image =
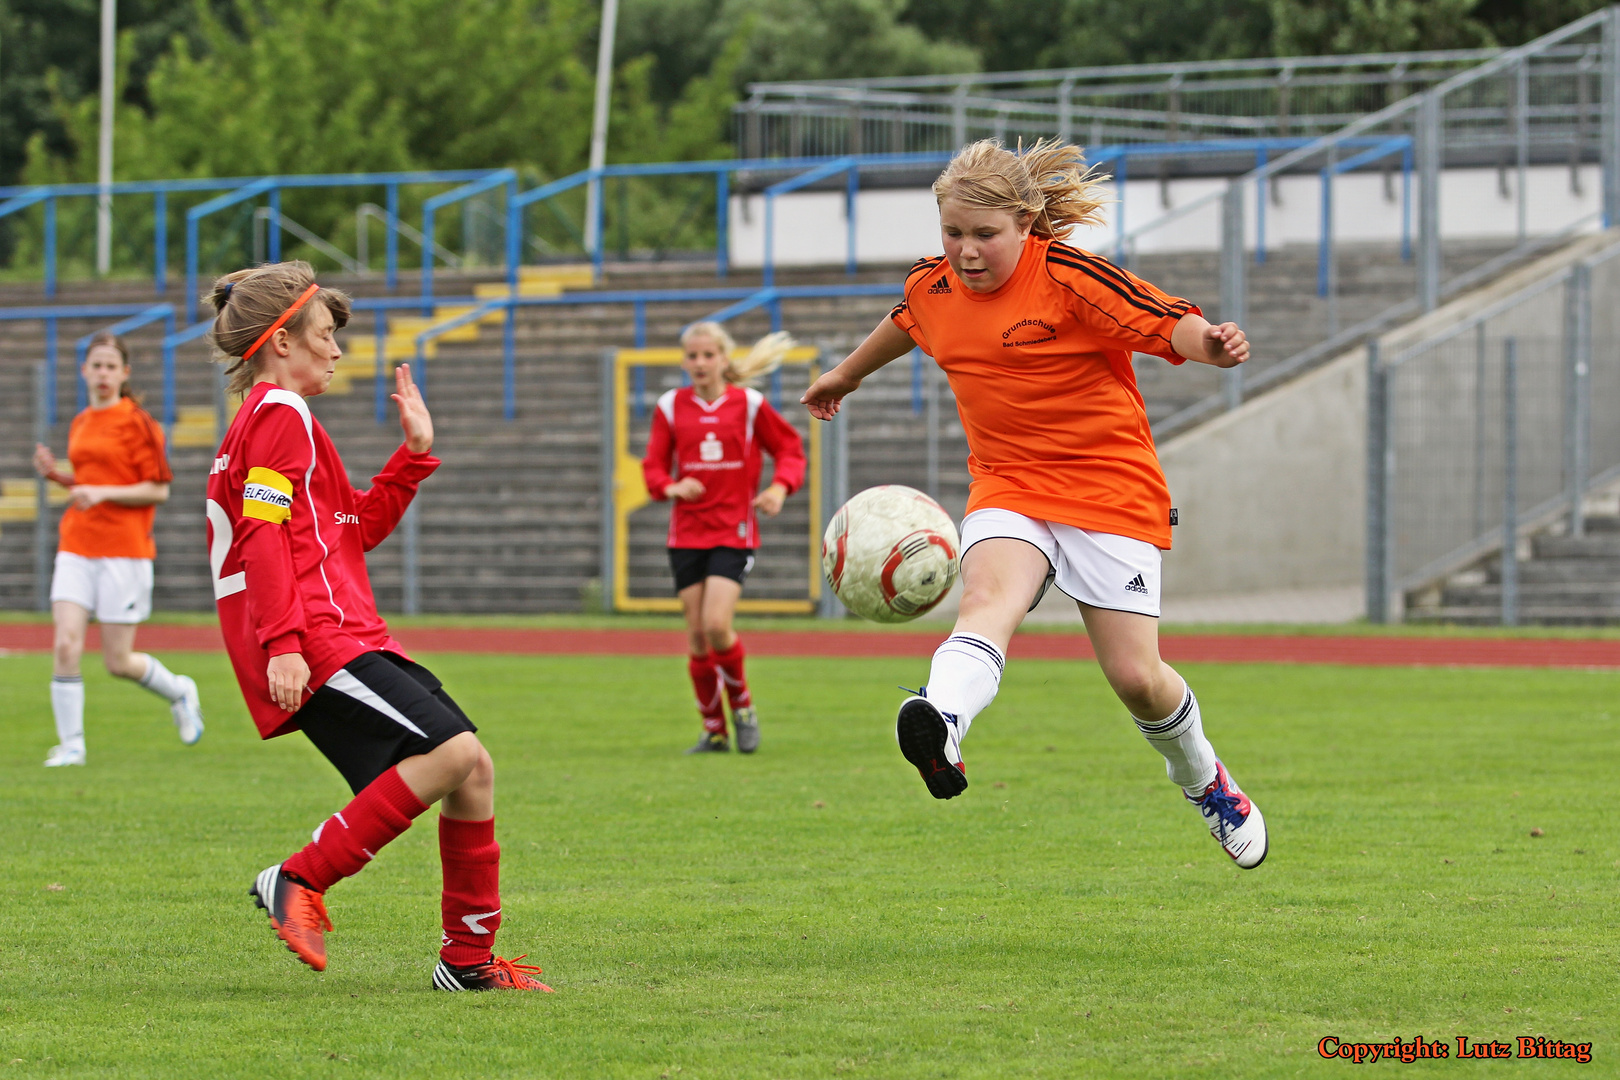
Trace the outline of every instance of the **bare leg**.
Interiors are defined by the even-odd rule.
[[[992,538],[975,543],[963,557],[961,567],[964,590],[953,633],[974,633],[990,639],[1004,654],[1014,632],[1022,622],[1050,567],[1044,554],[1031,544],[1012,538]]]
[[[80,666],[90,615],[89,611],[77,604],[67,601],[57,601],[52,606],[54,629],[53,652],[53,676],[78,676],[81,672]]]
[[[147,655],[132,652],[138,624],[115,624],[103,623],[101,631],[104,663],[108,672],[117,677],[138,681],[147,675],[150,659]]]
[[[701,581],[678,591],[678,596],[682,603],[683,615],[689,639],[689,655],[696,657],[706,657],[708,652],[708,640],[703,628],[703,610],[706,581]]]
[[[1166,717],[1179,706],[1187,686],[1180,676],[1160,658],[1157,635],[1158,619],[1146,615],[1094,607],[1081,603],[1079,607],[1100,666],[1109,683],[1122,702],[1136,718],[1150,721]]]
[[[488,756],[474,733],[462,732],[428,753],[407,758],[397,766],[400,777],[422,803],[428,806],[446,797],[448,815],[466,820],[482,820],[493,816],[493,769]]]
[[[718,653],[728,651],[736,641],[732,625],[735,608],[743,587],[734,580],[718,576],[709,576],[702,584],[700,616],[701,631],[706,650]]]

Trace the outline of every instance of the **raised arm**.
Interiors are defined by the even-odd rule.
[[[839,411],[841,400],[860,386],[863,379],[914,348],[912,337],[889,317],[885,317],[864,341],[841,363],[818,378],[800,399],[815,419],[830,421]]]
[[[441,461],[430,454],[433,441],[432,421],[418,388],[411,379],[408,365],[402,364],[395,371],[396,393],[391,396],[399,407],[404,440],[381,471],[373,479],[369,490],[355,493],[355,502],[363,550],[371,551],[393,531],[413,500],[420,482],[435,471]]]

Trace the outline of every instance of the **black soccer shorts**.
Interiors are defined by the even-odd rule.
[[[295,715],[304,733],[341,774],[356,794],[393,766],[410,757],[427,753],[463,732],[476,732],[475,726],[427,668],[389,652],[372,651],[355,658],[320,687]]]
[[[724,547],[704,548],[668,548],[669,558],[675,581],[675,590],[677,594],[686,588],[701,582],[710,576],[719,576],[735,581],[740,585],[744,583],[755,562],[755,550]]]

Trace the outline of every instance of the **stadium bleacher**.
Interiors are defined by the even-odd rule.
[[[704,289],[718,285],[713,255],[612,257],[605,240],[593,254],[599,269],[492,266],[437,271],[429,311],[390,309],[383,348],[385,365],[417,355],[418,336],[480,303],[566,293],[567,305],[514,307],[509,351],[499,309],[421,345],[445,466],[420,497],[416,558],[420,610],[437,612],[578,611],[600,570],[600,360],[604,349],[673,342],[681,327],[724,306],[706,298],[595,302],[591,294]],[[1244,222],[1237,222],[1241,294],[1231,294],[1231,245],[1166,252],[1150,245],[1129,256],[1131,269],[1217,314],[1237,308],[1256,346],[1250,380],[1326,344],[1352,348],[1428,288],[1437,300],[1443,282],[1484,283],[1599,223],[1588,216],[1549,222],[1505,239],[1487,230],[1441,229],[1439,206],[1411,211],[1428,222],[1415,255],[1392,242],[1334,242],[1328,227],[1317,244],[1275,244],[1262,260],[1243,255]],[[1283,115],[1294,131],[1328,136],[1287,168],[1332,180],[1338,132],[1392,131],[1418,122],[1391,92],[1465,95],[1452,106],[1457,125],[1441,127],[1428,180],[1438,201],[1442,171],[1485,169],[1519,192],[1494,210],[1505,215],[1527,202],[1521,181],[1530,162],[1568,161],[1572,187],[1585,163],[1598,159],[1612,173],[1614,152],[1590,120],[1602,112],[1601,95],[1565,91],[1595,76],[1586,62],[1597,22],[1591,17],[1522,50],[1453,56],[1447,67],[1394,60],[1380,67],[1378,100],[1345,97],[1340,113]],[[158,514],[157,607],[193,611],[210,605],[199,500],[223,407],[202,339],[178,346],[174,365],[173,498]],[[0,346],[0,560],[0,606],[25,609],[38,603],[37,552],[50,541],[52,507],[41,520],[27,459],[36,423],[35,365],[49,352],[42,320],[11,322]],[[851,489],[887,481],[929,486],[915,371],[903,360],[872,380],[851,411]],[[394,420],[378,422],[376,310],[360,310],[344,342],[348,354],[332,392],[314,405],[362,485],[396,442]],[[864,336],[894,301],[879,294],[784,298],[736,318],[732,331],[742,341],[779,325],[834,357]],[[1151,420],[1183,432],[1229,386],[1216,371],[1140,358],[1137,371]],[[0,285],[0,306],[153,302],[150,282],[63,279],[50,285]],[[723,284],[746,291],[766,284],[898,285],[904,266],[865,262],[856,267],[733,267]],[[930,123],[969,136],[1058,134],[1074,115],[1018,113],[1009,106]],[[942,397],[936,494],[954,514],[966,503],[965,447],[944,383],[929,378]],[[56,424],[48,434],[59,449],[76,402],[71,341],[113,320],[62,319],[56,325]],[[1254,162],[1216,149],[1166,158],[1156,167],[1162,181],[1220,173],[1240,184],[1265,186],[1270,174],[1238,174]],[[423,284],[415,274],[324,272],[322,278],[368,301],[391,297],[405,305]],[[154,402],[164,401],[161,322],[132,332],[138,387]],[[402,536],[395,536],[374,553],[374,580],[384,609],[407,607]],[[767,595],[803,582],[803,552],[796,543],[765,554],[754,585]],[[641,529],[631,564],[639,588],[656,589],[663,573],[655,524]],[[241,260],[228,245],[201,248],[192,235],[186,257],[202,279]],[[731,178],[719,191],[743,200],[794,173],[751,170]],[[1533,108],[1503,111],[1491,94],[1512,92],[1530,69],[1541,87]],[[850,130],[899,131],[914,118],[872,115]],[[278,230],[271,250],[333,262]],[[1104,126],[1093,130],[1135,141],[1166,138],[1162,125],[1132,133]],[[927,171],[915,165],[886,173],[886,184],[926,181]],[[806,510],[791,502],[781,530],[798,537]],[[503,368],[511,363],[515,416],[505,420]],[[478,182],[494,190],[515,189],[505,173]],[[1325,296],[1319,285],[1330,246],[1332,291]],[[1364,71],[1343,76],[1347,86],[1368,84]],[[1265,118],[1277,103],[1268,99],[1250,111]],[[1172,207],[1161,217],[1171,225],[1188,207]],[[524,251],[523,239],[507,236],[506,252]],[[935,150],[901,139],[899,151]],[[171,283],[181,327],[189,322]],[[1182,117],[1182,131],[1210,134]],[[603,181],[586,175],[563,186]]]

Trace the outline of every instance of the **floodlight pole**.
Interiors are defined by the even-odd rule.
[[[99,277],[110,273],[113,140],[116,32],[116,0],[101,0],[101,69],[97,223],[96,246],[96,270]]]
[[[612,64],[616,27],[618,0],[603,0],[595,88],[592,134],[589,155],[589,168],[594,172],[604,167],[612,74]],[[602,178],[596,174],[587,185],[587,202],[584,233],[585,246],[588,253],[595,254],[602,241],[599,231],[599,211],[602,195]]]

